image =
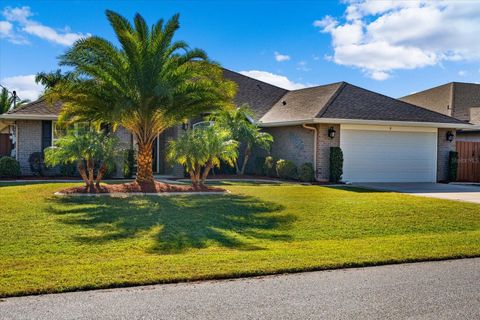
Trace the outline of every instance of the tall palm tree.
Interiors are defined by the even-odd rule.
[[[205,52],[199,49],[190,49],[185,42],[172,40],[179,27],[179,14],[175,15],[166,22],[160,20],[150,28],[139,14],[135,16],[133,25],[125,18],[112,11],[107,10],[106,14],[120,44],[120,48],[102,38],[95,36],[79,40],[60,58],[60,65],[72,67],[76,76],[65,81],[61,81],[46,92],[46,100],[60,100],[65,103],[59,119],[68,122],[82,121],[105,122],[124,126],[134,135],[138,144],[137,167],[137,183],[153,183],[152,160],[152,146],[156,136],[167,128],[206,111],[213,111],[233,106],[236,85],[232,82],[224,80],[221,68],[209,60]]]
[[[17,98],[19,97],[15,98],[6,88],[2,88],[1,92],[0,93],[0,114],[6,113],[7,112],[15,107],[19,107],[31,101],[26,99],[20,100]],[[14,103],[14,99],[17,99],[16,103]]]

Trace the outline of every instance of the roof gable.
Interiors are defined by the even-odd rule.
[[[335,96],[344,83],[342,82],[326,85],[313,87],[291,91],[287,92],[281,99],[276,102],[273,107],[259,120],[264,123],[287,121],[296,121],[308,119],[312,119],[319,116],[322,112],[322,111]]]

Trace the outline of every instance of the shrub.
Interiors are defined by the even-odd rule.
[[[29,163],[31,172],[35,175],[42,176],[44,175],[45,164],[44,163],[44,157],[42,152],[35,152],[31,154],[30,155],[28,161]]]
[[[330,181],[335,183],[340,182],[343,174],[343,153],[340,147],[331,147],[330,150]]]
[[[280,159],[276,163],[276,168],[277,174],[280,178],[287,179],[296,179],[298,178],[297,169],[295,165],[292,161]]]
[[[264,173],[269,177],[275,177],[277,176],[276,169],[276,162],[274,158],[270,156],[267,156],[264,161],[263,170]]]
[[[62,176],[69,177],[75,176],[75,165],[71,164],[61,164],[60,167],[60,173]]]
[[[125,158],[124,164],[123,171],[124,178],[130,179],[132,178],[134,173],[135,157],[135,151],[132,149],[128,149],[126,153]]]
[[[0,177],[17,177],[21,175],[20,166],[18,161],[11,157],[6,156],[1,158],[0,159]]]
[[[314,181],[315,179],[315,171],[313,166],[312,163],[303,163],[298,169],[298,177],[300,181],[309,182]]]
[[[257,156],[254,161],[254,165],[252,169],[252,173],[255,175],[264,175],[266,174],[264,168],[265,161],[265,157]]]
[[[458,160],[458,152],[452,151],[451,150],[449,154],[448,165],[448,181],[453,182],[457,180]]]

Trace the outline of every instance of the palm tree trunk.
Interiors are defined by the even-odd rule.
[[[107,170],[106,164],[102,163],[97,174],[97,176],[95,180],[95,184],[98,190],[100,187],[100,182],[105,174]]]
[[[200,183],[202,186],[205,185],[206,180],[208,177],[208,175],[213,166],[211,162],[212,161],[208,161],[204,170],[202,174],[202,177]]]
[[[246,165],[249,159],[251,151],[250,152],[250,147],[247,146],[245,149],[243,162],[242,165],[239,175],[243,175],[245,171]]]
[[[87,165],[87,169],[88,175],[87,174],[88,179],[87,186],[87,192],[93,192],[94,190],[94,162],[91,158],[86,161]]]
[[[85,183],[87,188],[88,188],[88,183],[89,183],[85,168],[83,160],[79,160],[77,163],[77,169],[80,175]]]
[[[138,150],[137,165],[138,165],[136,178],[136,182],[140,184],[153,184],[154,182],[152,163],[152,148],[151,144],[145,144],[138,142]]]

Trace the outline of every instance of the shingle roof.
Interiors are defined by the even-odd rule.
[[[29,115],[50,116],[57,116],[60,112],[62,105],[61,101],[50,105],[44,99],[40,98],[38,100],[28,103],[10,111],[6,114],[25,115]]]
[[[273,106],[259,121],[266,123],[270,122],[293,121],[297,121],[316,118],[321,111],[333,98],[343,84],[342,82],[296,90],[287,92],[281,99],[276,102]]]
[[[291,91],[284,95],[260,121],[266,123],[308,120],[318,118],[368,120],[422,122],[466,124],[457,119],[432,111],[377,93],[344,82],[327,85]]]
[[[346,83],[336,97],[319,117],[326,118],[354,119],[369,120],[401,121],[447,123],[453,123],[466,124],[463,121],[402,101],[377,93]]]
[[[224,77],[237,83],[238,90],[235,100],[236,105],[248,104],[252,110],[257,120],[264,116],[280,98],[288,92],[288,90],[280,88],[270,84],[266,83],[227,69],[224,69]]]
[[[229,70],[224,69],[224,78],[237,82],[238,90],[235,100],[237,106],[246,103],[250,105],[255,116],[261,123],[268,123],[310,120],[316,118],[398,121],[466,124],[463,121],[392,98],[343,82],[336,83],[291,91],[286,90]],[[50,106],[44,99],[40,99],[10,111],[6,115],[23,115],[56,116],[60,113],[62,105],[60,101]]]

